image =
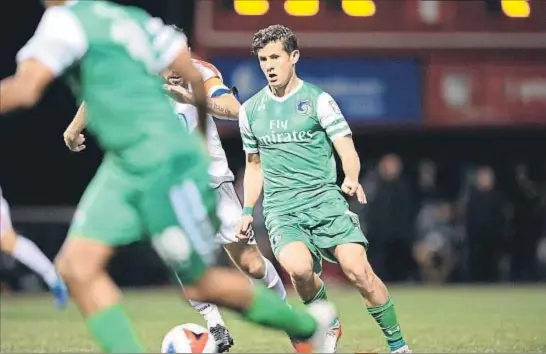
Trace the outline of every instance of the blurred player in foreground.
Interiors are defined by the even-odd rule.
[[[213,118],[232,120],[238,119],[240,105],[233,93],[223,82],[222,75],[211,63],[193,59],[194,64],[202,74],[207,94],[209,98],[208,105],[207,143],[212,161],[209,171],[211,178],[211,187],[218,192],[218,215],[221,222],[221,226],[217,235],[217,239],[237,267],[251,278],[262,281],[267,287],[275,291],[282,299],[286,299],[286,291],[280,277],[272,263],[262,255],[253,236],[246,242],[242,242],[236,238],[236,227],[242,212],[242,206],[233,186],[234,176],[228,165],[227,158],[224,150]],[[176,101],[175,109],[182,124],[192,131],[197,128],[197,115],[191,88],[173,72],[168,72],[166,89]],[[194,301],[190,300],[191,304],[204,316],[210,331],[218,341],[222,341],[218,348],[222,351],[229,349],[233,342],[217,306],[213,304]]]
[[[366,257],[367,240],[361,230],[357,216],[351,212],[341,192],[357,198],[360,203],[366,203],[364,191],[359,183],[360,161],[353,142],[351,130],[334,99],[321,89],[298,78],[296,74],[296,65],[300,55],[296,36],[291,30],[281,25],[273,25],[259,31],[254,35],[252,49],[268,82],[267,86],[244,103],[239,116],[239,124],[246,157],[244,184],[244,213],[238,231],[241,238],[246,238],[253,221],[253,208],[264,188],[263,208],[266,226],[275,256],[290,275],[295,288],[306,305],[326,298],[325,286],[320,277],[322,259],[338,263],[349,280],[358,288],[370,313],[383,331],[391,352],[410,352],[402,333],[387,288],[374,272]],[[335,352],[341,333],[340,323],[336,320],[329,330],[324,352]],[[341,189],[336,184],[336,166],[333,152],[334,148],[340,158],[345,176]]]
[[[215,195],[209,185],[207,152],[199,134],[189,134],[179,123],[165,94],[159,74],[169,67],[191,83],[199,118],[198,128],[203,135],[206,131],[206,95],[201,74],[192,64],[185,37],[138,8],[118,5],[107,1],[46,1],[47,9],[34,35],[17,55],[17,73],[0,82],[0,113],[6,113],[20,107],[34,106],[54,79],[69,69],[73,75],[72,87],[80,102],[85,101],[87,127],[105,151],[104,160],[84,194],[76,212],[67,239],[56,260],[57,266],[85,320],[87,326],[104,351],[119,353],[140,353],[145,351],[120,303],[122,294],[106,272],[106,266],[117,246],[149,238],[156,252],[186,285],[187,297],[226,306],[236,311],[249,321],[282,330],[305,340],[299,351],[310,352],[324,343],[327,324],[335,315],[333,308],[325,301],[309,311],[294,311],[273,292],[263,287],[253,286],[240,271],[211,266],[215,259],[214,237],[218,224],[215,208]]]
[[[0,187],[0,246],[2,251],[10,255],[41,276],[52,292],[54,296],[57,308],[63,308],[67,305],[69,296],[66,286],[57,273],[53,264],[43,253],[34,242],[16,232],[12,225],[9,205],[2,194],[2,190]]]
[[[209,174],[211,178],[211,186],[218,194],[218,214],[221,224],[217,238],[237,267],[252,278],[260,280],[269,288],[278,293],[281,298],[286,299],[286,291],[281,279],[272,263],[262,255],[255,240],[251,238],[248,242],[240,242],[235,236],[236,227],[241,215],[242,207],[233,186],[234,176],[228,165],[227,160],[213,117],[228,120],[236,120],[238,116],[240,105],[230,89],[225,86],[220,73],[212,64],[198,60],[193,59],[193,63],[202,75],[206,92],[209,99],[207,103],[208,112],[207,135],[207,143],[212,162],[209,168]],[[168,84],[164,86],[174,99],[175,109],[183,126],[193,132],[197,127],[198,116],[193,95],[189,86],[174,72],[167,70],[164,74]],[[196,301],[189,299],[190,303],[206,320],[209,331],[214,337],[220,352],[224,352],[230,349],[234,342],[216,305],[209,303]],[[64,134],[65,144],[73,151],[78,152],[85,149],[85,138],[81,133],[85,126],[85,109],[83,104]]]

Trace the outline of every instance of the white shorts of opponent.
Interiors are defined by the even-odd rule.
[[[217,234],[218,242],[222,245],[239,242],[235,235],[235,230],[237,225],[240,220],[242,213],[242,206],[232,182],[224,182],[215,189],[218,194],[217,214],[218,214],[221,224],[220,228]],[[256,239],[252,236],[247,244],[256,244]]]

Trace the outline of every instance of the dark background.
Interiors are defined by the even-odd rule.
[[[468,77],[488,85],[477,86],[477,95],[487,96],[485,101],[476,100],[478,124],[467,124],[452,111],[435,109],[438,91],[431,83],[435,60],[442,62],[438,70],[443,70],[450,62],[467,69],[483,65],[493,70],[507,66],[516,67],[510,77],[523,80],[536,80],[539,94],[546,86],[546,75],[543,68],[546,57],[546,46],[524,49],[474,47],[435,49],[425,45],[421,48],[335,49],[313,48],[302,43],[303,61],[349,59],[365,61],[410,58],[419,64],[419,103],[423,112],[410,124],[401,119],[381,118],[371,122],[355,116],[349,117],[355,134],[354,139],[362,160],[362,179],[371,204],[356,210],[373,246],[370,251],[373,264],[388,281],[427,281],[436,282],[459,281],[538,281],[544,278],[545,255],[540,256],[539,245],[546,235],[546,94],[534,101],[508,106],[494,89],[504,84],[496,75]],[[63,144],[62,133],[76,111],[73,96],[63,83],[55,82],[36,108],[0,117],[0,183],[5,197],[11,203],[15,226],[40,246],[53,258],[64,238],[70,214],[101,161],[102,155],[90,136],[87,151],[79,154],[70,153]],[[229,84],[232,76],[226,59],[253,60],[248,53],[251,37],[238,48],[210,47],[196,35],[207,24],[194,1],[163,0],[159,1],[119,1],[143,7],[151,13],[185,29],[195,52],[218,66]],[[6,77],[15,71],[14,56],[31,36],[44,10],[37,0],[3,2],[0,6],[3,19],[0,77]],[[501,13],[495,1],[474,1],[466,15],[447,7],[449,26],[435,25],[422,31],[449,32],[459,26],[467,26],[468,18],[483,16],[482,23],[490,27],[482,30],[504,33],[527,31],[546,34],[545,25],[531,26],[523,19],[510,19]],[[158,284],[167,281],[156,258],[147,249],[147,245],[137,245],[121,251],[112,265],[113,275],[124,285]],[[236,124],[220,124],[223,145],[239,185],[244,159]],[[378,4],[378,14],[370,23],[383,31],[403,33],[416,30],[403,27],[394,11],[410,11],[399,6],[386,18]],[[292,26],[285,14],[279,16],[279,0],[263,20],[245,18],[253,29],[279,22]],[[20,288],[17,280],[28,272],[4,259],[5,276],[14,288]],[[311,18],[297,19],[297,32],[313,32],[317,26],[327,26]],[[476,180],[476,171],[492,172],[495,177],[494,186],[481,188]],[[433,214],[440,213],[441,205],[450,207],[448,219],[432,216],[420,223],[420,213],[431,208]],[[436,171],[432,187],[422,181],[426,163]],[[234,14],[230,1],[217,1],[218,15]],[[246,27],[246,22],[232,21],[227,16],[225,21],[215,23],[219,28]],[[438,248],[428,235],[435,230],[445,245]],[[524,68],[536,68],[536,77],[521,74]],[[262,243],[267,251],[266,234],[262,227],[260,234]],[[330,0],[332,6],[320,11],[340,11]],[[447,274],[429,275],[445,267]],[[484,112],[502,112],[503,118]]]

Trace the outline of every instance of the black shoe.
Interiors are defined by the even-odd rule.
[[[229,350],[234,344],[233,338],[227,329],[227,328],[219,324],[209,328],[209,331],[212,335],[217,345],[218,351],[220,353],[229,352]]]

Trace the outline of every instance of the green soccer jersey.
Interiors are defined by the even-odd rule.
[[[186,38],[139,8],[123,6],[107,1],[69,1],[67,5],[51,7],[47,9],[34,35],[17,55],[18,62],[31,58],[37,59],[50,68],[56,76],[65,72],[77,98],[86,103],[88,130],[97,137],[99,143],[104,150],[129,168],[136,171],[153,169],[170,155],[194,149],[196,145],[188,142],[193,140],[181,126],[162,88],[162,80],[158,74],[170,64],[186,43]]]
[[[336,164],[334,159],[332,141],[352,133],[336,102],[330,95],[314,85],[301,81],[298,87],[285,97],[275,97],[267,86],[245,102],[239,116],[239,122],[244,150],[248,153],[259,153],[264,177],[264,214],[272,213],[276,215],[296,212],[313,206],[339,195],[340,190],[336,183]]]

